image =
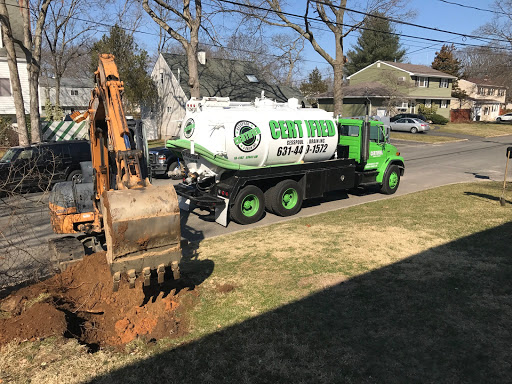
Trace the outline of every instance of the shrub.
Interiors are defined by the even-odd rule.
[[[426,115],[427,119],[431,120],[433,124],[446,125],[449,121],[448,119],[438,114],[432,114],[430,115]]]

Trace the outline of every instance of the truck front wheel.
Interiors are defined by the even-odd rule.
[[[384,176],[381,188],[381,193],[386,194],[394,194],[398,188],[400,181],[400,171],[399,167],[395,165],[388,166],[388,168]]]
[[[282,216],[291,216],[297,213],[301,208],[303,200],[303,192],[301,187],[296,181],[290,180],[283,180],[276,185],[273,189],[271,199],[272,207],[275,214]]]
[[[243,225],[255,223],[261,219],[265,210],[265,203],[264,195],[260,188],[253,185],[248,185],[239,192],[231,209],[231,218],[238,223]]]

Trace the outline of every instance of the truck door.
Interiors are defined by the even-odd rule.
[[[386,137],[384,131],[384,126],[378,122],[372,121],[370,124],[370,133],[369,154],[369,158],[364,170],[370,170],[379,168],[382,163],[386,161],[386,153],[385,149],[386,141]]]
[[[338,153],[338,158],[349,158],[354,159],[358,162],[360,162],[360,140],[359,138],[361,125],[345,124],[341,124],[339,127],[339,146],[344,149],[344,153]]]

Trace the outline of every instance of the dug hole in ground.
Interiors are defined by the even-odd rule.
[[[118,292],[112,292],[112,279],[104,251],[84,257],[84,260],[47,280],[23,288],[0,301],[0,347],[13,340],[35,340],[55,335],[73,338],[86,345],[93,351],[103,346],[122,346],[139,337],[144,338],[149,341],[166,337],[170,338],[182,336],[188,329],[187,314],[198,301],[198,288],[184,278],[178,281],[168,280],[161,286],[156,284],[143,288],[142,278],[138,277],[135,289],[130,289],[127,282],[123,280]]]

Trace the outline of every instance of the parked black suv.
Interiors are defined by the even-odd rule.
[[[390,118],[390,122],[394,122],[399,119],[404,118],[412,118],[419,119],[425,122],[427,122],[426,117],[423,115],[419,114],[405,113],[400,113],[402,114],[398,114]]]
[[[80,182],[82,175],[80,166],[80,162],[85,161],[91,161],[90,142],[83,140],[74,140],[70,141],[44,142],[25,147],[19,146],[10,148],[0,160],[0,190],[7,191],[25,189],[38,189],[43,190],[47,189],[49,185],[62,181],[73,181]]]
[[[156,177],[160,176],[167,176],[168,172],[171,172],[179,169],[181,160],[169,149],[165,147],[160,148],[153,148],[149,149],[149,162],[152,176]]]

